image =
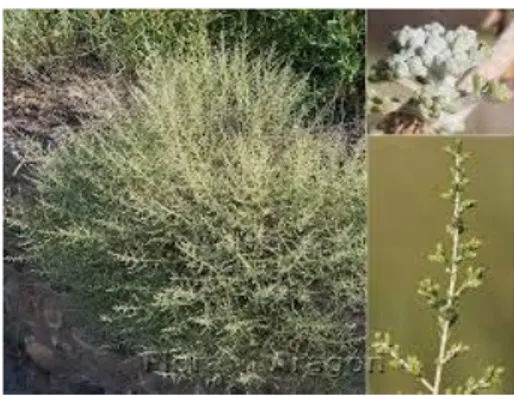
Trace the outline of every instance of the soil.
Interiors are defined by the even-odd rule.
[[[99,69],[88,67],[77,67],[72,69],[44,71],[32,76],[6,75],[4,81],[3,155],[4,159],[4,201],[7,211],[10,199],[19,199],[31,195],[31,187],[26,178],[31,172],[38,159],[38,155],[56,146],[65,138],[76,133],[85,123],[97,120],[105,120],[114,115],[120,104],[127,103],[131,83],[120,76],[115,76]],[[106,393],[102,388],[77,374],[74,379],[64,378],[50,381],[50,376],[32,362],[21,344],[5,333],[4,338],[4,392],[11,394],[69,393],[82,394]],[[4,240],[4,256],[16,255],[19,251],[15,236],[5,229]],[[26,271],[28,264],[10,263],[4,264],[15,266],[17,271]],[[11,327],[12,323],[5,323],[5,328]]]
[[[4,122],[3,126],[4,146],[4,169],[6,177],[16,176],[19,170],[15,168],[27,155],[27,150],[35,145],[44,150],[54,146],[67,136],[76,132],[86,122],[101,119],[106,119],[112,116],[117,105],[127,100],[130,84],[120,76],[114,76],[100,69],[77,67],[72,69],[44,71],[36,75],[28,76],[5,75],[4,80]]]

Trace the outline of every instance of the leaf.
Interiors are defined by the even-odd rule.
[[[447,261],[446,256],[446,252],[443,244],[439,242],[436,246],[436,251],[432,254],[428,256],[429,261],[434,262],[432,263],[445,264]]]
[[[443,359],[443,364],[445,364],[451,360],[452,360],[460,355],[465,352],[469,351],[470,347],[461,343],[457,343],[450,346],[447,351]]]
[[[470,209],[476,207],[477,203],[477,200],[471,199],[465,199],[467,200],[463,200],[461,206],[464,210]]]
[[[420,361],[417,357],[411,355],[406,358],[406,366],[405,368],[407,372],[417,377],[421,375],[422,369],[423,367],[421,362]]]

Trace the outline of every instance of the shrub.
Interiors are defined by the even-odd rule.
[[[330,104],[333,99],[345,109],[348,116],[362,115],[364,99],[365,10],[226,10],[221,13],[221,18],[213,19],[210,25],[211,31],[222,32],[231,43],[237,43],[241,36],[246,37],[251,47],[258,52],[266,51],[270,46],[274,47],[278,54],[291,61],[294,71],[303,74],[309,74],[309,80],[318,100],[324,105]],[[345,115],[340,113],[339,117]]]
[[[294,70],[302,74],[309,73],[311,86],[320,102],[326,105],[336,98],[347,110],[348,116],[362,114],[364,81],[364,56],[365,12],[360,10],[5,10],[4,57],[7,71],[19,69],[27,70],[85,58],[98,60],[116,70],[134,71],[148,56],[155,54],[168,58],[177,48],[194,48],[202,37],[208,37],[215,45],[223,41],[230,47],[237,45],[244,36],[254,56],[268,52],[272,46],[278,55],[290,61]]]
[[[30,71],[42,67],[79,61],[83,59],[96,60],[115,70],[127,70],[131,71],[151,54],[156,53],[168,55],[181,45],[193,45],[196,38],[204,29],[208,20],[209,12],[200,10],[61,10],[4,10],[4,57],[7,71],[16,70]]]
[[[36,176],[38,198],[12,218],[26,241],[29,255],[57,285],[69,287],[85,314],[104,323],[106,336],[137,352],[154,351],[159,368],[178,379],[198,380],[215,387],[239,386],[248,391],[266,390],[339,392],[353,390],[356,383],[362,386],[362,374],[352,371],[363,357],[365,222],[365,170],[361,156],[347,156],[340,141],[327,133],[313,133],[317,126],[304,123],[306,83],[268,57],[250,61],[243,50],[206,52],[175,57],[142,73],[144,90],[135,93],[134,109],[116,119],[108,132],[91,128],[68,145],[53,152]],[[319,364],[330,362],[330,358],[339,358],[339,372],[319,371]],[[187,370],[189,361],[200,365],[199,378]]]

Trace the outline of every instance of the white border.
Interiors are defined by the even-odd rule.
[[[256,1],[216,0],[198,0],[178,1],[151,0],[141,1],[119,0],[101,1],[103,0],[73,1],[54,0],[42,2],[33,0],[4,0],[2,8],[141,8],[230,8],[234,9],[249,8],[262,8],[269,9],[292,8],[298,9],[313,8],[320,8],[345,9],[349,8],[368,9],[425,9],[429,8],[452,9],[474,9],[497,8],[509,9],[514,8],[511,0],[499,0],[479,3],[475,2],[467,2],[468,7],[462,8],[463,1],[438,0],[414,2],[405,0],[352,0],[348,1],[334,0],[262,0]]]

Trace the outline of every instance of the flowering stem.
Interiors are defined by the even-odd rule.
[[[451,169],[452,179],[451,188],[440,197],[450,200],[453,206],[453,212],[450,223],[446,229],[451,241],[451,251],[447,253],[443,243],[438,243],[434,253],[428,256],[429,261],[443,265],[448,276],[448,285],[442,294],[440,284],[429,278],[423,279],[419,285],[418,292],[426,301],[430,307],[436,310],[439,330],[438,349],[437,357],[434,361],[435,371],[432,383],[425,378],[423,364],[416,355],[401,355],[399,345],[392,342],[389,333],[375,333],[375,340],[371,346],[376,352],[378,356],[386,356],[391,366],[415,377],[429,393],[436,395],[442,393],[443,373],[446,364],[465,352],[469,351],[469,347],[460,343],[450,344],[451,328],[456,324],[459,317],[458,306],[459,299],[464,292],[481,286],[485,267],[467,265],[462,279],[457,278],[464,261],[476,259],[476,252],[482,243],[475,237],[465,241],[462,235],[466,230],[463,213],[477,205],[474,199],[465,199],[464,190],[469,181],[465,174],[463,164],[470,154],[462,151],[462,141],[458,139],[453,146],[447,146],[444,150],[452,155],[453,161]],[[445,389],[446,394],[474,394],[478,391],[491,388],[499,384],[504,371],[503,367],[489,366],[480,378],[469,377],[463,386]]]
[[[450,328],[451,322],[450,318],[443,319],[439,351],[438,357],[436,361],[436,368],[432,391],[433,394],[440,394],[440,389],[443,369],[445,361],[446,350],[450,335]],[[458,265],[457,266],[459,240],[460,232],[458,227],[454,227],[452,233],[452,248],[450,268],[450,279],[447,294],[448,299],[446,306],[451,307],[454,302],[457,279]],[[460,191],[457,187],[453,202],[454,206],[453,211],[453,217],[454,223],[459,217],[459,213],[461,197]],[[455,162],[457,170],[454,175],[454,179],[453,183],[457,186],[461,184],[461,174],[458,170],[460,167],[461,158],[456,157]]]

